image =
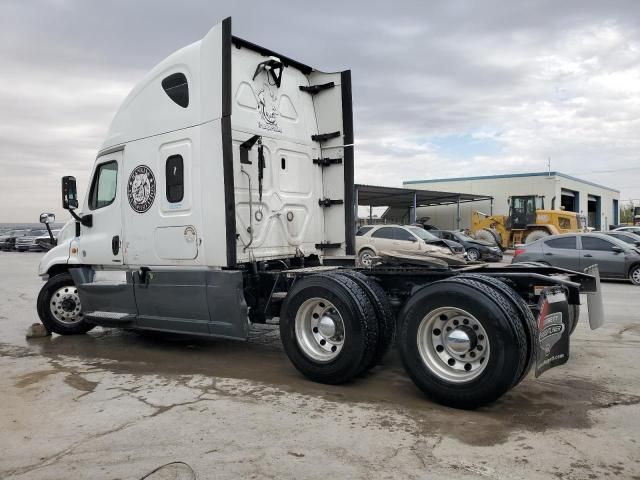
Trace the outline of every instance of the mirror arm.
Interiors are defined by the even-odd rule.
[[[51,243],[51,245],[54,245],[55,243],[54,237],[51,229],[49,223],[46,223],[45,225],[49,235]]]
[[[82,216],[82,217],[75,213],[74,209],[68,209],[68,210],[74,219],[78,222],[87,227],[92,227],[93,225],[93,219],[91,214]]]

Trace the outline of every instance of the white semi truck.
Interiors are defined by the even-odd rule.
[[[58,244],[43,257],[38,271],[45,281],[36,305],[42,322],[51,331],[62,335],[86,333],[97,325],[246,340],[251,324],[279,318],[281,342],[294,367],[313,381],[335,384],[351,381],[379,363],[395,340],[404,367],[418,386],[436,401],[459,408],[473,408],[495,400],[521,381],[535,363],[537,373],[568,361],[569,334],[576,322],[580,293],[588,293],[591,326],[598,326],[603,319],[597,272],[571,272],[534,264],[509,268],[439,267],[402,263],[357,269],[354,262],[355,202],[353,184],[354,160],[350,71],[325,73],[232,35],[230,17],[211,29],[202,40],[183,48],[159,63],[130,93],[118,111],[94,163],[87,194],[80,210],[73,176],[62,179],[63,205],[76,220],[60,234]],[[52,214],[42,214],[43,223],[54,221]]]

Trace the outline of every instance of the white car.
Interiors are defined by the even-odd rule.
[[[624,227],[619,227],[614,229],[613,231],[616,232],[623,232],[635,234],[640,236],[640,226],[622,226]]]
[[[457,264],[465,262],[465,255],[463,247],[450,247],[444,241],[420,227],[414,226],[390,225],[378,225],[374,226],[362,226],[356,234],[356,251],[359,263],[364,266],[370,266],[373,257],[383,254],[391,254],[395,253],[402,254],[431,256],[443,260],[448,263],[453,263]]]

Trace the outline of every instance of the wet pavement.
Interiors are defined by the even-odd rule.
[[[0,252],[0,459],[0,478],[82,478],[137,479],[161,464],[176,460],[188,463],[200,478],[479,478],[635,478],[640,480],[640,288],[623,282],[603,284],[608,323],[600,330],[590,331],[584,317],[573,337],[570,363],[535,379],[532,375],[496,403],[473,412],[454,410],[431,403],[408,379],[394,353],[363,379],[345,386],[324,386],[307,381],[290,365],[280,346],[276,325],[254,326],[249,342],[241,342],[143,335],[134,332],[98,328],[83,336],[24,339],[27,326],[36,321],[35,300],[42,283],[35,273],[40,254]]]

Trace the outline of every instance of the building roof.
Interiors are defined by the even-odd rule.
[[[492,200],[491,196],[476,194],[436,191],[428,190],[390,187],[370,185],[355,184],[355,188],[358,205],[377,207],[400,207],[409,208],[413,206],[414,194],[417,207],[426,206],[445,205],[449,204],[464,203],[487,200]]]
[[[507,178],[529,177],[550,176],[555,176],[568,179],[589,185],[619,193],[620,191],[609,187],[588,181],[559,172],[553,171],[551,172],[537,172],[525,173],[505,174],[482,176],[461,177],[417,180],[411,180],[403,181],[403,185],[419,184],[444,182],[498,179]]]

